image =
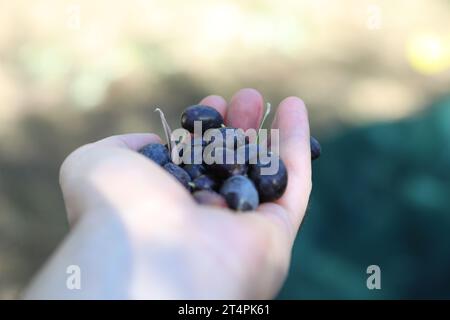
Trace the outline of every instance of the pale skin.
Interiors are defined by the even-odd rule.
[[[63,163],[60,174],[60,182],[71,230],[66,238],[22,295],[26,299],[268,299],[275,297],[287,275],[293,242],[305,213],[311,189],[311,167],[308,114],[304,104],[298,97],[289,97],[280,102],[272,127],[280,130],[280,154],[287,167],[289,176],[287,189],[283,197],[274,203],[261,204],[255,212],[236,213],[228,209],[197,205],[187,191],[171,175],[135,151],[152,142],[160,142],[160,138],[153,134],[130,134],[110,137],[77,149]],[[263,115],[263,97],[255,89],[242,89],[235,94],[229,103],[219,96],[211,95],[199,102],[214,107],[224,116],[227,125],[245,129],[258,127]],[[69,290],[66,285],[69,265],[78,265],[81,271],[81,289]]]

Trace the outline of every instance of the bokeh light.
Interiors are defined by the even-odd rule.
[[[450,33],[444,37],[440,37],[436,35],[428,34],[414,35],[409,42],[407,48],[407,55],[412,67],[419,72],[426,75],[430,74],[430,75],[447,71],[450,72]]]

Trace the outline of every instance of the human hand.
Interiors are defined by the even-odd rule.
[[[67,158],[62,167],[60,180],[70,224],[74,230],[29,291],[29,297],[53,296],[51,284],[45,284],[44,279],[51,277],[49,271],[76,261],[87,278],[82,292],[68,293],[66,297],[99,298],[119,298],[230,299],[274,298],[287,274],[293,242],[306,209],[311,188],[311,165],[309,127],[306,108],[300,98],[290,97],[281,101],[272,127],[280,130],[280,154],[287,167],[289,178],[287,188],[282,198],[273,203],[264,203],[254,212],[237,213],[225,208],[198,205],[183,186],[160,167],[135,151],[147,144],[160,141],[154,134],[131,134],[111,137],[79,148]],[[263,112],[263,99],[255,89],[242,89],[234,95],[229,105],[220,96],[208,96],[200,102],[214,107],[224,116],[227,125],[244,129],[259,127]],[[60,286],[53,280],[56,292]]]

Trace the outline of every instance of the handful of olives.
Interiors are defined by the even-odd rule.
[[[157,109],[160,113],[168,142],[167,145],[155,143],[144,146],[139,152],[161,166],[190,191],[197,202],[203,204],[226,207],[239,211],[255,210],[262,202],[271,202],[280,198],[285,192],[288,181],[288,173],[284,163],[278,155],[269,151],[264,159],[260,157],[258,152],[261,148],[259,141],[251,142],[241,129],[226,127],[222,115],[212,107],[204,105],[194,105],[186,108],[181,117],[181,125],[187,132],[184,140],[176,142],[172,141],[170,128],[161,110]],[[320,155],[321,150],[319,142],[311,136],[311,159],[315,161]],[[266,169],[276,162],[277,171],[267,173]],[[197,121],[201,126],[200,135],[195,131]],[[216,130],[212,138],[206,134],[209,130]],[[206,153],[210,154],[209,161]]]

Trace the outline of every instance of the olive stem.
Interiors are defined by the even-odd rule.
[[[195,183],[191,182],[188,182],[188,185],[193,188],[195,188],[196,187]]]
[[[265,113],[259,127],[257,137],[257,144],[259,144],[259,138],[261,129],[262,129],[265,122],[271,111],[271,105],[268,101],[266,104]]]
[[[168,146],[170,159],[172,160],[172,150],[175,146],[175,143],[171,140],[172,132],[172,131],[167,121],[163,112],[160,108],[156,108],[155,111],[155,112],[159,112],[162,125],[163,125],[163,127]]]

